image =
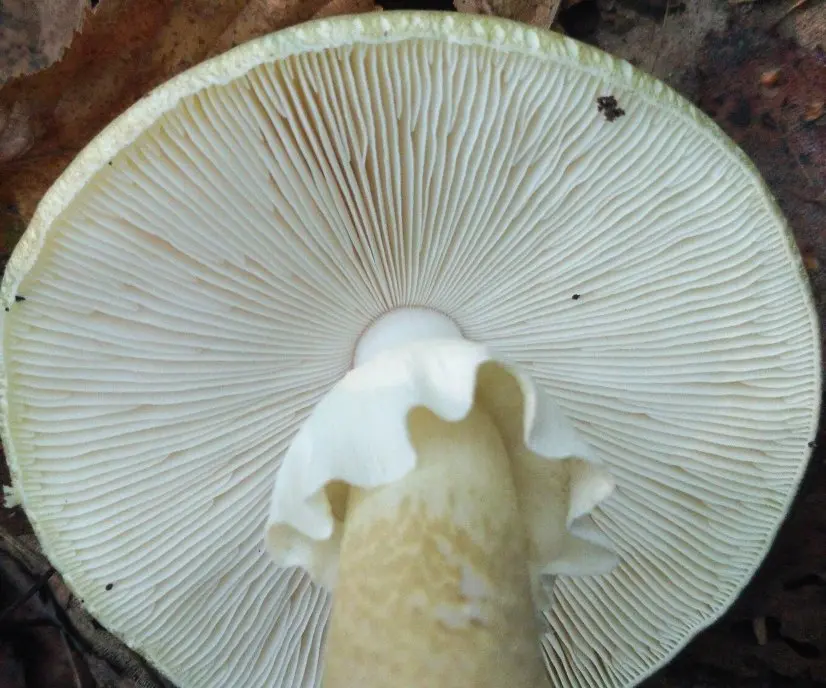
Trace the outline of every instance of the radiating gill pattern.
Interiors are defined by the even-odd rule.
[[[617,478],[620,492],[596,517],[623,559],[618,571],[595,579],[559,579],[546,651],[554,686],[625,686],[640,679],[727,605],[763,555],[798,481],[816,403],[817,344],[801,281],[789,259],[786,237],[749,171],[696,123],[629,89],[612,91],[628,114],[609,124],[596,109],[609,81],[598,72],[489,47],[410,40],[308,53],[255,68],[246,76],[186,98],[100,172],[57,221],[37,262],[19,288],[27,300],[7,314],[6,360],[14,442],[26,504],[53,559],[98,618],[183,686],[317,686],[329,598],[298,571],[275,570],[259,542],[278,460],[311,408],[348,368],[357,337],[378,315],[398,305],[432,306],[456,319],[466,335],[525,368],[557,399]]]

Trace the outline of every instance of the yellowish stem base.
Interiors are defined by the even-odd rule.
[[[404,479],[372,491],[353,490],[349,498],[332,619],[329,627],[323,686],[327,688],[545,688],[549,685],[542,658],[526,560],[527,542],[507,453],[492,420],[478,407],[460,423],[447,423],[421,407],[410,413],[410,430],[419,461],[415,470]]]

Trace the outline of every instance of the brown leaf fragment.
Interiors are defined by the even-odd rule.
[[[33,142],[33,136],[26,107],[20,103],[15,103],[11,105],[4,105],[0,102],[0,163],[16,158],[26,152],[31,146]]]
[[[765,646],[768,642],[768,634],[766,618],[762,616],[760,616],[753,619],[752,624],[755,637],[759,646]]]
[[[787,21],[793,25],[793,30],[799,43],[803,47],[814,50],[818,48],[822,50],[826,47],[826,3],[821,1],[810,5],[791,15]]]
[[[782,69],[778,68],[775,68],[764,71],[760,76],[760,84],[766,87],[772,87],[776,86],[781,82],[782,76]]]
[[[218,54],[230,48],[247,41],[292,25],[324,16],[332,16],[340,14],[354,14],[374,10],[374,0],[250,0],[239,12],[229,27],[220,36],[212,48],[210,54]]]
[[[817,272],[819,268],[819,261],[815,249],[812,247],[807,247],[802,250],[802,256],[805,268],[810,272]],[[824,197],[823,202],[826,202],[826,197]]]
[[[379,5],[374,4],[374,0],[329,0],[313,15],[313,19],[319,19],[343,14],[362,13],[376,11],[382,11],[383,8]]]
[[[822,52],[826,46],[826,2],[822,0],[815,0],[811,2],[788,0],[784,2],[756,2],[750,18],[754,25],[759,27],[768,34],[774,34],[793,40],[795,44],[804,49]]]
[[[809,0],[797,0],[787,8],[769,28],[774,29],[785,19],[803,8],[809,4]]]
[[[455,0],[454,4],[457,10],[464,13],[492,15],[526,23],[543,28],[550,28],[559,11],[561,4],[561,0]]]
[[[819,100],[817,101],[813,101],[807,104],[804,110],[803,116],[802,118],[804,122],[813,122],[821,118],[824,114],[825,108],[824,101]]]
[[[629,61],[634,65],[664,81],[691,99],[697,92],[697,65],[702,61],[705,38],[712,32],[725,30],[732,6],[713,0],[693,0],[682,5],[675,0],[654,3],[655,8],[643,12],[638,3],[621,0],[606,0],[594,39],[597,45],[604,50]],[[661,6],[661,16],[655,15],[656,4]]]
[[[12,78],[38,71],[60,59],[65,49],[71,42],[76,31],[80,31],[87,3],[83,0],[4,0],[0,5],[0,84]]]

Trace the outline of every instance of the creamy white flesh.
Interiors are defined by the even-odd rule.
[[[325,660],[324,688],[419,686],[462,688],[537,688],[548,685],[531,591],[527,559],[527,538],[506,449],[490,416],[478,407],[457,424],[444,421],[421,407],[410,414],[409,425],[417,457],[417,467],[402,480],[371,490],[352,490],[349,500]]]
[[[334,688],[422,685],[456,688],[537,688],[548,683],[540,644],[541,624],[537,622],[549,602],[543,577],[557,573],[605,573],[615,559],[585,515],[611,492],[614,485],[603,471],[584,460],[590,453],[556,407],[523,376],[491,361],[483,348],[463,340],[459,329],[443,315],[420,309],[401,309],[381,318],[361,339],[355,353],[355,368],[318,405],[290,448],[277,478],[265,540],[277,565],[301,565],[317,580],[335,591],[325,664],[324,686]]]

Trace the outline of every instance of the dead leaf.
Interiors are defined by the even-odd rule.
[[[17,102],[10,106],[0,105],[0,163],[18,157],[24,153],[31,147],[33,140],[33,134],[30,126],[29,115],[24,104]]]
[[[637,3],[614,0],[607,0],[601,7],[602,21],[595,34],[595,41],[600,48],[625,59],[645,71],[661,79],[690,98],[696,90],[695,69],[700,60],[704,40],[710,32],[724,30],[730,11],[728,4],[711,0],[693,0],[684,4],[674,0],[656,3],[660,8],[660,13],[651,10],[643,11]]]
[[[782,70],[779,68],[775,68],[764,71],[760,76],[760,81],[761,85],[771,88],[776,86],[781,83],[782,75]]]
[[[492,15],[506,18],[544,28],[550,28],[559,11],[561,0],[455,0],[454,3],[457,10],[464,13]]]
[[[802,48],[817,52],[826,64],[826,0],[785,0],[781,2],[756,2],[750,10],[750,23],[761,28],[768,33],[775,33],[784,38],[790,39]]]
[[[314,18],[319,18],[330,17],[338,15],[376,11],[382,11],[383,7],[378,4],[374,4],[374,0],[330,0],[314,14]]]
[[[83,0],[4,0],[0,6],[0,70],[0,84],[9,79],[35,72],[50,65],[59,59],[82,24],[87,3]]]
[[[821,55],[826,47],[826,2],[820,2],[806,7],[791,15],[786,21],[792,26],[797,40],[801,46],[814,50],[820,49]]]
[[[0,90],[0,252],[15,244],[41,197],[75,155],[102,128],[149,90],[180,72],[241,42],[316,17],[369,11],[375,8],[373,0],[162,0],[105,0],[87,17],[83,32],[76,37],[61,61],[36,74],[8,82]],[[13,0],[25,4],[28,0]]]
[[[293,0],[250,0],[241,10],[226,31],[220,36],[209,54],[217,54],[252,38],[313,18],[342,14],[367,12],[374,9],[374,0],[306,0],[300,3]]]
[[[802,118],[804,122],[814,122],[820,119],[824,114],[826,106],[822,100],[810,102],[805,108]]]

